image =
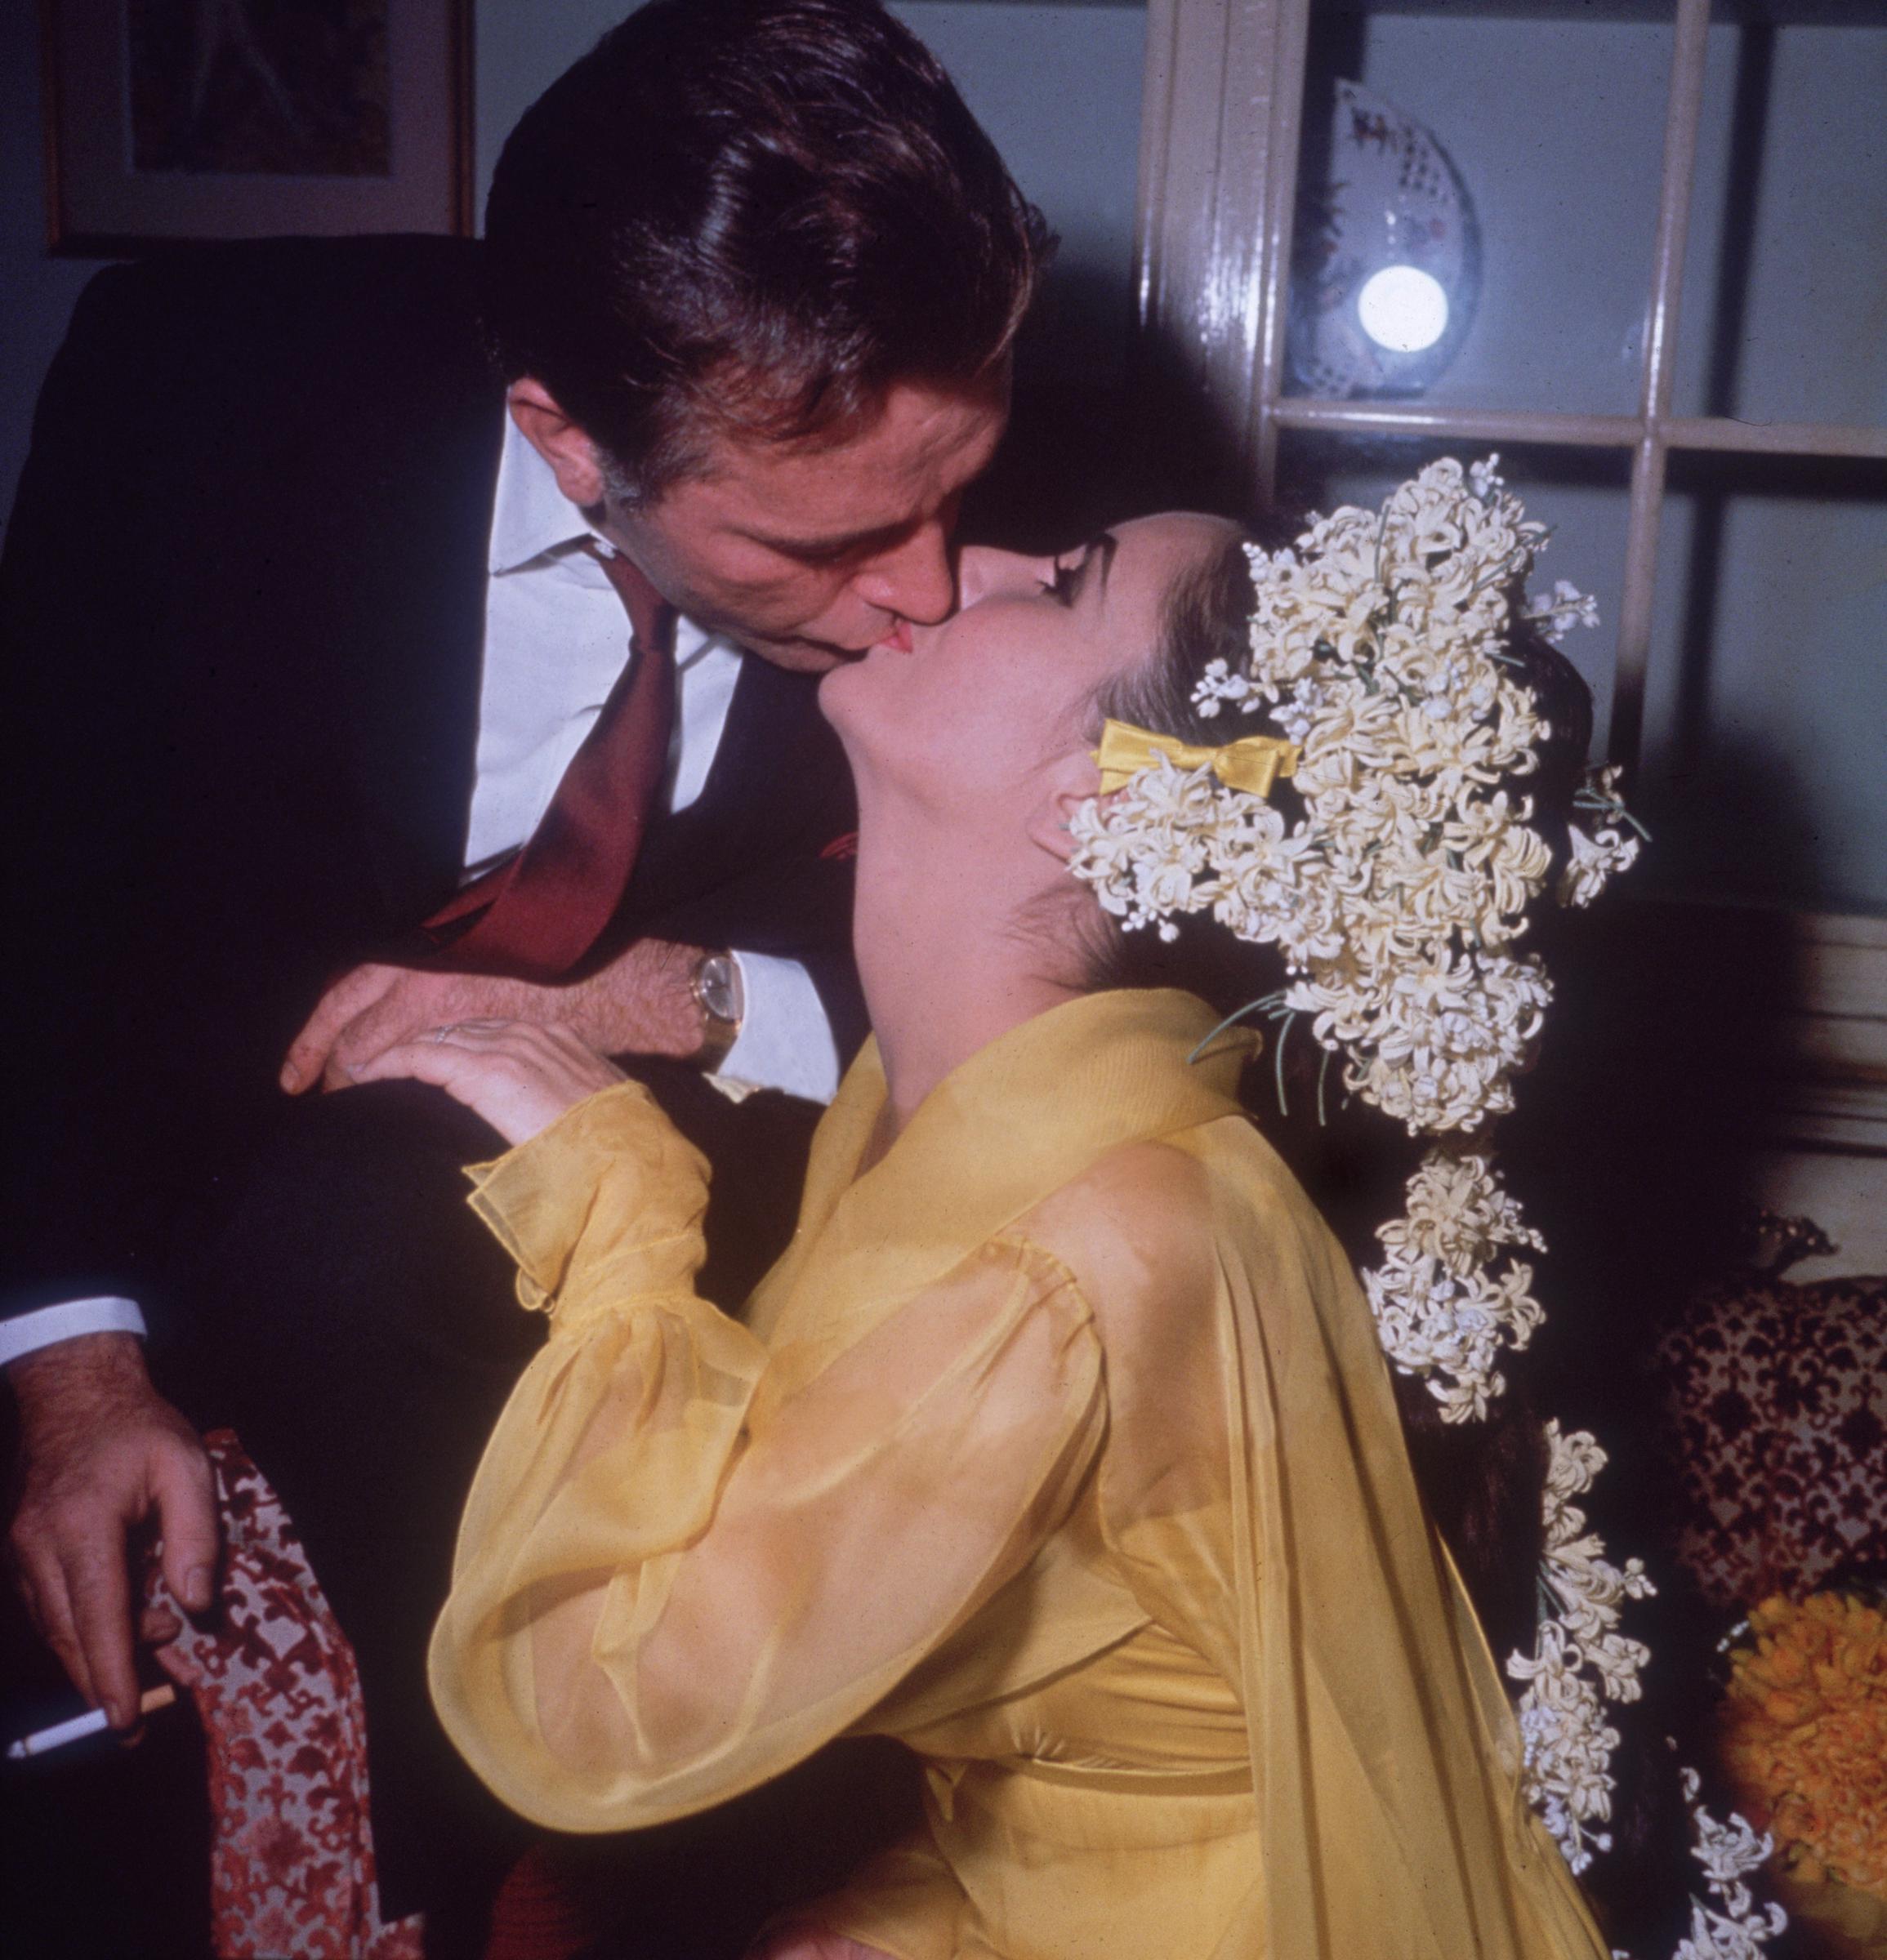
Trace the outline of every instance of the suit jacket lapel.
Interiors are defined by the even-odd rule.
[[[489,527],[501,436],[502,398],[494,383],[486,382],[459,403],[438,404],[377,457],[353,506],[354,574],[345,653],[351,669],[351,760],[365,822],[367,849],[387,932],[413,927],[451,892],[462,866],[465,827],[475,774]]]

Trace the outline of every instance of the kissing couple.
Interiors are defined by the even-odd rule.
[[[1608,1945],[1551,1837],[1519,1799],[1517,1731],[1472,1605],[1418,1490],[1371,1312],[1345,1254],[1241,1096],[1256,1040],[1221,1023],[1282,971],[1267,897],[1299,890],[1282,812],[1320,737],[1218,713],[1256,641],[1253,540],[1223,517],[1179,512],[1124,521],[1046,557],[953,545],[959,503],[1004,436],[1014,345],[1044,268],[1045,230],[933,57],[874,0],[651,0],[551,87],[505,146],[480,240],[279,241],[181,254],[95,280],[47,384],[4,568],[11,697],[23,704],[9,896],[41,960],[8,1085],[32,1158],[8,1184],[11,1308],[0,1341],[20,1412],[21,1497],[11,1542],[29,1617],[86,1698],[135,1727],[141,1653],[215,1610],[225,1573],[202,1428],[230,1423],[282,1497],[360,1670],[381,1913],[424,1915],[427,1953],[485,1952],[543,1833],[631,1833],[613,1887],[619,1950],[814,1957],[1603,1954]],[[780,1887],[734,1932],[725,1909],[783,1812],[752,1808],[841,1738],[893,1738],[921,1803],[836,1886]],[[1515,694],[1552,700],[1551,732],[1494,768],[1569,804],[1585,742],[1563,662],[1515,624]],[[707,1864],[682,1820],[737,1820]],[[1420,492],[1461,537],[1454,479]],[[151,1539],[166,1597],[137,1603]],[[1208,858],[1230,882],[1193,904]]]

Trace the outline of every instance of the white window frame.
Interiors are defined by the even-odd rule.
[[[1284,354],[1310,0],[1149,0],[1134,280],[1140,329],[1222,417],[1257,510],[1272,505],[1280,432],[1292,430],[1592,448],[1628,452],[1630,471],[1626,561],[1614,662],[1608,757],[1635,770],[1639,750],[1667,459],[1672,451],[1887,460],[1887,428],[1836,423],[1760,424],[1671,413],[1679,312],[1704,82],[1711,0],[1675,0],[1675,29],[1637,413],[1612,415],[1330,400],[1286,393]]]

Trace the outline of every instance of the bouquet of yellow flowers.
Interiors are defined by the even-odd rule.
[[[1729,1682],[1720,1713],[1720,1761],[1746,1815],[1775,1840],[1774,1869],[1791,1907],[1819,1922],[1843,1952],[1887,1952],[1887,1613],[1876,1601],[1839,1592],[1821,1592],[1797,1602],[1777,1596],[1758,1605],[1730,1655]]]

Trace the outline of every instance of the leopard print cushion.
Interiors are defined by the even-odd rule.
[[[1728,1610],[1781,1590],[1800,1597],[1844,1566],[1887,1560],[1887,1276],[1797,1284],[1758,1276],[1702,1294],[1658,1343],[1654,1367],[1664,1402],[1679,1509],[1676,1552],[1711,1603]]]

